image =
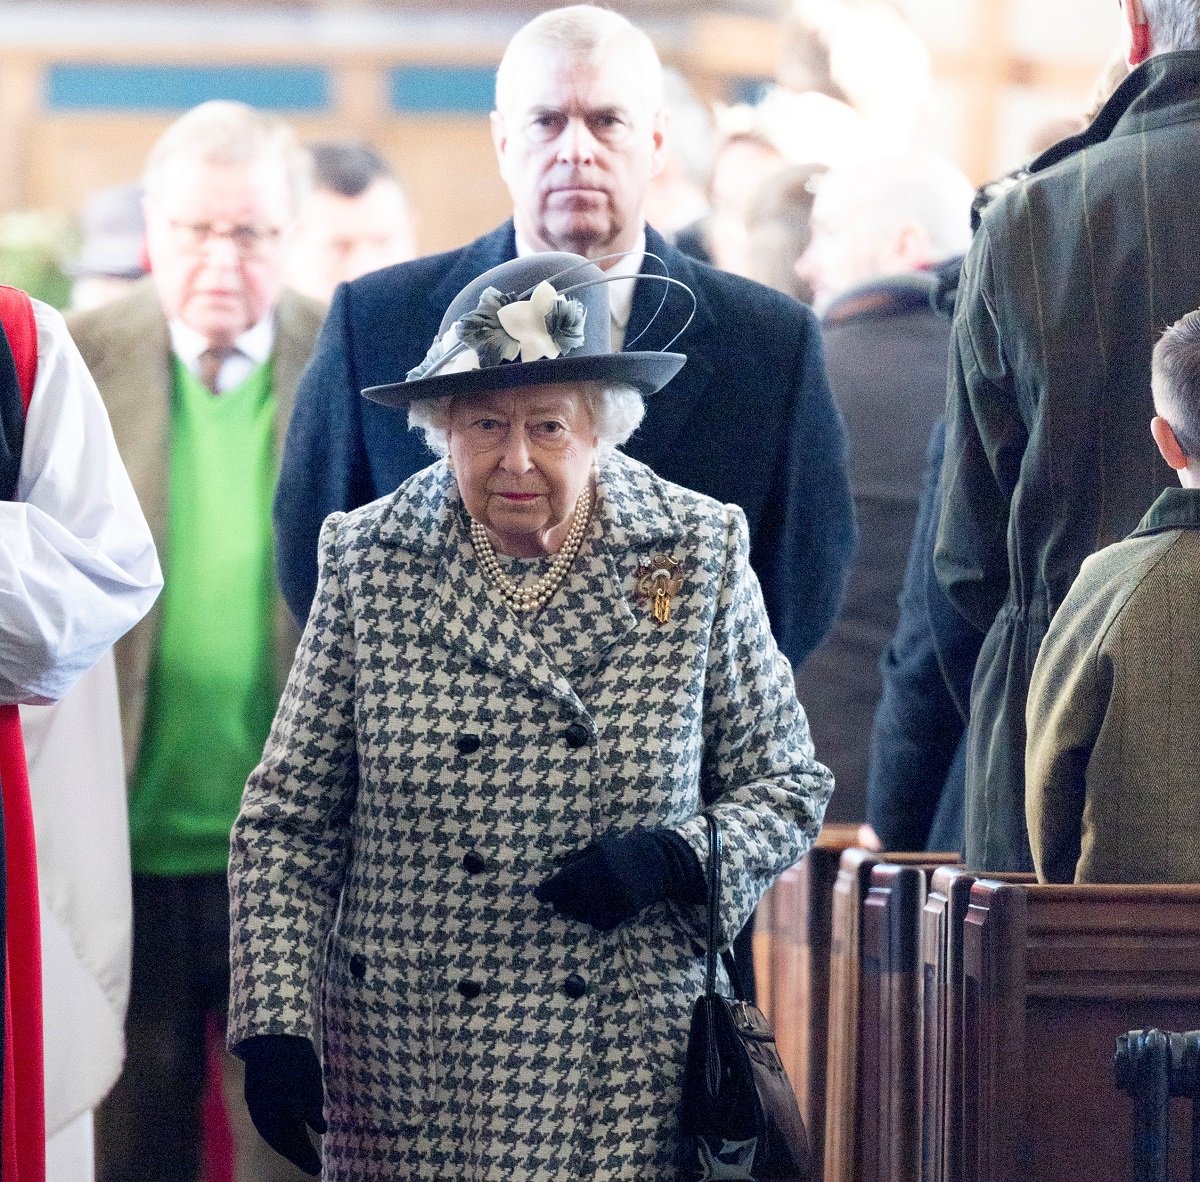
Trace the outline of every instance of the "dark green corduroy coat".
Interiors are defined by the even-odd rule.
[[[1047,625],[1089,553],[1127,536],[1172,477],[1150,440],[1149,354],[1161,330],[1200,304],[1200,187],[1194,184],[1200,152],[1200,51],[1154,56],[1130,75],[1086,132],[1044,154],[1024,179],[987,208],[964,267],[955,320],[948,393],[948,434],[936,562],[939,579],[960,611],[987,634],[975,673],[968,744],[966,851],[971,866],[996,871],[1031,867],[1024,804],[1025,705],[1030,676]]]

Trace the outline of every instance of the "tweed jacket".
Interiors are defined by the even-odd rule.
[[[1200,148],[1200,51],[1153,55],[1127,78],[1085,133],[1043,155],[1030,175],[987,208],[964,266],[956,310],[947,403],[948,427],[943,499],[936,556],[938,575],[957,609],[986,636],[974,674],[968,731],[966,826],[967,863],[978,869],[1004,871],[1031,869],[1024,805],[1025,709],[1029,678],[1045,631],[1087,555],[1126,536],[1173,476],[1158,456],[1146,425],[1153,413],[1149,382],[1150,353],[1160,331],[1200,303],[1200,196],[1190,182]]]
[[[854,541],[853,512],[845,469],[845,435],[827,383],[818,324],[810,311],[784,295],[690,260],[647,227],[647,251],[662,258],[668,274],[689,286],[698,300],[693,320],[673,346],[689,360],[665,389],[648,399],[645,419],[624,450],[667,479],[744,509],[750,527],[751,559],[780,648],[797,667],[826,633],[836,613]],[[480,273],[517,256],[512,222],[458,250],[383,269],[338,289],[310,367],[301,381],[274,505],[280,585],[298,619],[306,616],[315,588],[317,537],[325,514],[350,509],[387,494],[431,460],[421,438],[408,430],[406,410],[381,406],[361,398],[362,388],[399,380],[423,359],[454,296]],[[649,323],[663,296],[662,285],[642,281],[636,287],[625,347],[654,350],[665,347],[691,314],[691,300],[677,288],[669,288],[661,315]],[[647,257],[644,272],[662,271]]]
[[[319,996],[329,1131],[324,1139],[325,1179],[561,1182],[672,1179],[681,1073],[690,1008],[703,986],[703,909],[657,904],[608,934],[562,917],[530,893],[566,854],[610,831],[668,824],[706,858],[702,806],[717,812],[726,838],[721,927],[731,939],[771,881],[805,852],[817,834],[832,780],[814,755],[787,663],[774,644],[748,557],[743,514],[670,484],[617,452],[603,466],[589,540],[552,602],[525,627],[510,614],[479,574],[458,492],[444,460],[406,481],[393,495],[324,524],[319,591],[261,763],[248,781],[231,849],[232,971],[229,1042],[264,1033],[313,1034],[312,1012]],[[658,554],[684,561],[684,585],[664,626],[635,593],[637,564]]]
[[[167,545],[170,403],[173,380],[169,331],[152,280],[147,279],[121,300],[68,318],[68,327],[105,401],[120,452],[140,501],[165,568],[170,564]],[[277,405],[276,448],[281,452],[298,382],[322,324],[323,306],[295,293],[285,292],[278,303],[273,361]],[[136,765],[144,720],[146,691],[161,618],[160,604],[115,647],[126,767],[131,774]],[[281,600],[275,621],[275,650],[280,686],[287,677],[299,632]]]
[[[1089,557],[1051,624],[1034,669],[1028,704],[1027,807],[1034,862],[1041,879],[1059,882],[1200,882],[1200,734],[1195,715],[1200,686],[1200,490],[1175,488],[1164,491],[1132,536]]]

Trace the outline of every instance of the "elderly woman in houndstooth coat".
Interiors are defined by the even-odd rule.
[[[814,754],[787,662],[774,644],[748,556],[743,513],[666,482],[615,450],[639,422],[643,394],[658,391],[685,361],[678,353],[611,352],[604,273],[575,255],[539,254],[503,264],[468,286],[451,306],[428,358],[402,382],[364,392],[376,401],[403,406],[445,457],[372,505],[327,519],[321,535],[319,592],[261,763],[249,779],[231,843],[232,981],[229,1041],[247,1065],[247,1102],[263,1137],[311,1174],[322,1169],[308,1130],[322,1135],[324,1177],[337,1182],[563,1182],[674,1178],[678,1106],[690,1008],[703,989],[705,809],[718,815],[725,841],[721,927],[731,939],[773,879],[802,856],[817,835],[832,781]]]

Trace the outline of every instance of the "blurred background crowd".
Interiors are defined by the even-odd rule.
[[[237,99],[284,115],[306,142],[355,140],[375,152],[379,161],[331,160],[334,189],[319,184],[311,219],[327,224],[340,207],[357,226],[354,242],[340,229],[338,251],[365,251],[360,238],[380,242],[380,261],[453,248],[497,223],[508,213],[507,196],[493,164],[487,119],[496,64],[512,31],[547,4],[526,0],[497,5],[396,0],[173,4],[9,0],[0,3],[6,33],[0,45],[0,277],[60,307],[90,303],[141,269],[137,180],[148,148],[174,117],[207,98]],[[610,5],[647,28],[671,74],[672,156],[648,208],[649,222],[716,264],[806,298],[811,282],[793,270],[805,243],[813,172],[887,152],[915,149],[945,157],[977,186],[1016,167],[1037,150],[1078,126],[1118,40],[1118,10],[1105,19],[1085,0],[1059,0],[1053,7],[1020,0],[618,0]],[[391,171],[403,187],[370,184],[370,170]]]

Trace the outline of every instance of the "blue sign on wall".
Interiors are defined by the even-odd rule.
[[[330,108],[331,85],[326,69],[308,65],[230,66],[104,65],[84,63],[57,63],[48,68],[45,81],[47,108],[58,111],[156,111],[181,112],[210,99],[237,100],[259,108],[289,112],[321,112]]]
[[[495,70],[489,67],[408,65],[390,71],[390,96],[392,108],[398,112],[424,114],[454,113],[477,114],[490,112],[494,105]]]

